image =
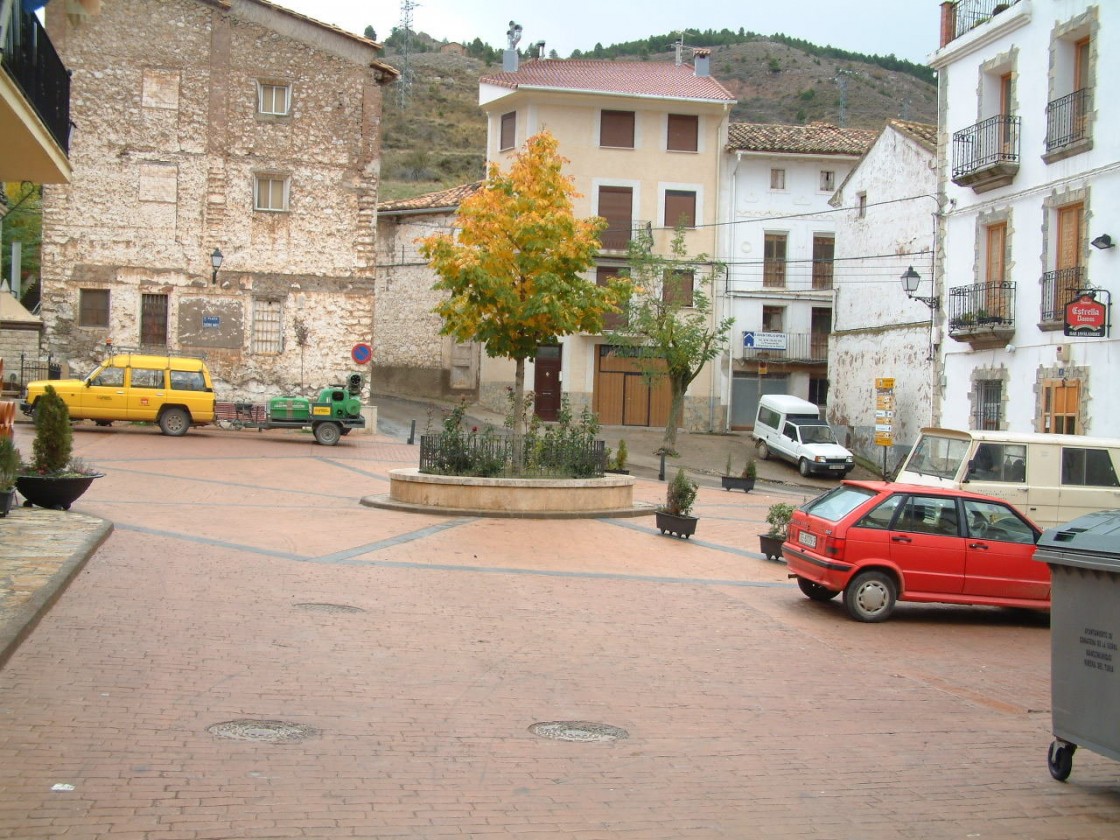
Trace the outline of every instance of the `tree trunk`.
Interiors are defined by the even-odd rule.
[[[514,388],[516,413],[513,431],[514,435],[523,435],[525,432],[525,421],[524,414],[522,410],[524,397],[525,371],[525,361],[522,357],[515,360],[515,377]]]
[[[676,443],[677,429],[683,424],[683,412],[685,391],[687,386],[682,384],[676,377],[670,377],[671,393],[671,403],[669,415],[663,438],[662,449],[667,455],[677,455]]]

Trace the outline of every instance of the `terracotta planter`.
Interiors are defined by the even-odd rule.
[[[655,514],[657,526],[661,534],[670,533],[680,538],[688,538],[695,533],[698,517],[674,514],[664,511],[657,511]]]
[[[67,510],[89,487],[94,479],[104,476],[98,473],[91,475],[64,477],[36,476],[18,476],[16,480],[16,488],[25,499],[24,506],[28,507],[34,505],[50,509]]]
[[[726,490],[742,490],[745,492],[749,492],[754,489],[756,479],[737,476],[722,475],[721,478],[722,487]]]
[[[775,561],[782,561],[782,546],[785,540],[783,537],[773,537],[767,534],[759,535],[760,545],[760,551],[769,559]]]

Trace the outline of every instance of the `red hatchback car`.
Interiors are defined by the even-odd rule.
[[[1041,529],[1009,504],[999,499],[954,489],[870,481],[844,481],[841,485],[802,506],[794,513],[782,553],[803,594],[821,602],[843,593],[845,606],[851,618],[868,623],[888,619],[898,600],[1049,609],[1051,585],[1047,564],[1032,560]]]

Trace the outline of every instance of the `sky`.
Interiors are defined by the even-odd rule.
[[[505,2],[499,0],[414,0],[412,29],[437,39],[469,43],[477,37],[494,48],[505,49],[509,21],[515,21],[523,27],[520,49],[542,40],[563,59],[574,50],[591,51],[597,43],[608,45],[686,29],[742,29],[768,35],[779,32],[823,46],[829,45],[858,53],[889,55],[923,64],[938,45],[940,0],[749,0],[745,2],[700,2],[688,11],[689,4],[674,0],[642,0],[638,2],[591,0],[566,0],[551,3]],[[372,24],[380,42],[402,21],[401,0],[270,0],[278,5],[358,34]]]

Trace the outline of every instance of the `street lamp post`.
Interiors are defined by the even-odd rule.
[[[216,284],[216,280],[217,274],[224,260],[224,256],[218,247],[216,247],[210,256],[210,259],[212,267],[212,285]]]

